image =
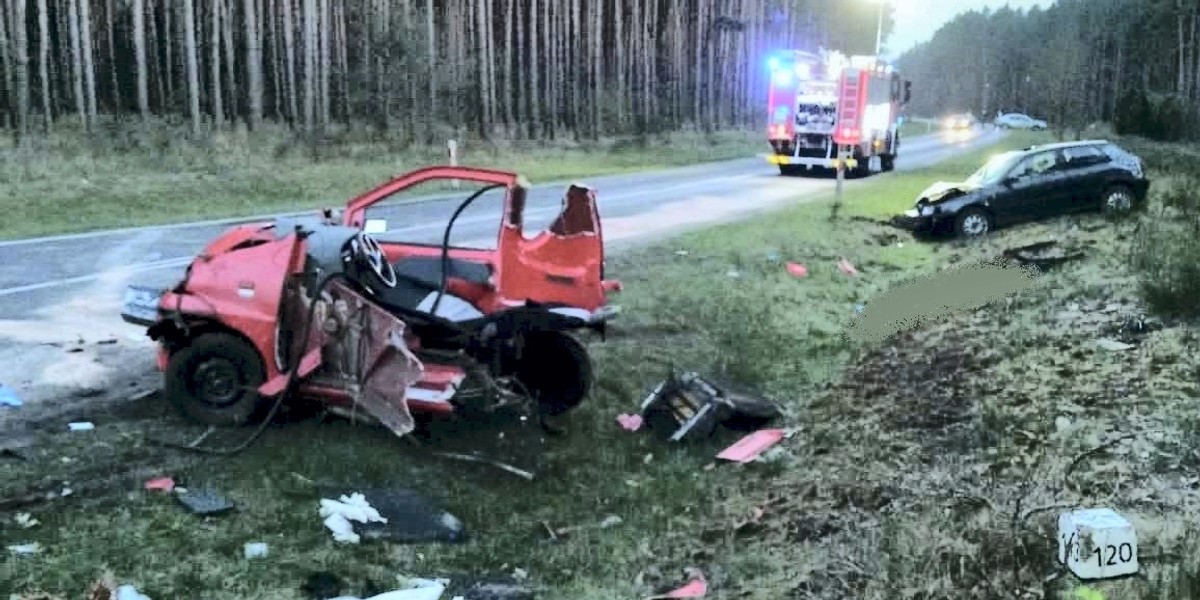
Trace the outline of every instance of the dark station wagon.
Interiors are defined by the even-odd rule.
[[[914,207],[892,220],[896,226],[918,233],[953,233],[961,237],[973,237],[986,234],[998,227],[1085,211],[1124,212],[1143,206],[1150,185],[1140,158],[1106,139],[1040,145],[996,155],[963,182],[937,182],[919,194]]]

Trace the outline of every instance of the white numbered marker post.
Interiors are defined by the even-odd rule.
[[[447,141],[447,148],[449,164],[452,168],[458,166],[457,157],[458,159],[458,145],[457,141],[452,139]],[[452,187],[456,189],[460,187],[460,180],[454,179],[451,183]]]
[[[1080,579],[1106,579],[1135,573],[1139,570],[1136,532],[1132,524],[1113,510],[1105,508],[1079,510],[1061,514],[1058,521],[1058,559]]]

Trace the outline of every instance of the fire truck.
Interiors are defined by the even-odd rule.
[[[901,110],[911,97],[910,82],[902,80],[892,67],[874,56],[847,56],[822,49],[815,53],[796,50],[775,53],[769,58],[770,78],[768,136],[772,151],[767,161],[778,166],[782,175],[797,175],[816,169],[836,169],[839,165],[838,146],[850,149],[844,167],[853,175],[862,176],[893,170],[901,142],[897,126]]]

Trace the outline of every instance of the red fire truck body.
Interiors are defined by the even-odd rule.
[[[873,57],[853,57],[848,60],[838,53],[822,51],[818,53],[789,51],[775,54],[771,59],[768,136],[773,151],[767,158],[785,175],[799,174],[816,168],[829,169],[838,167],[838,144],[849,147],[850,153],[845,167],[860,175],[893,170],[900,146],[900,136],[897,127],[901,109],[909,98],[909,83],[901,80],[891,67]]]

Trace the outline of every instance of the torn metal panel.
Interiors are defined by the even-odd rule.
[[[315,312],[316,324],[310,334],[309,347],[320,347],[325,360],[321,368],[322,378],[336,380],[349,392],[355,403],[399,436],[407,435],[415,426],[406,399],[408,388],[421,379],[423,368],[421,363],[408,349],[405,337],[407,327],[403,321],[365,298],[340,281],[334,281],[320,299]]]

